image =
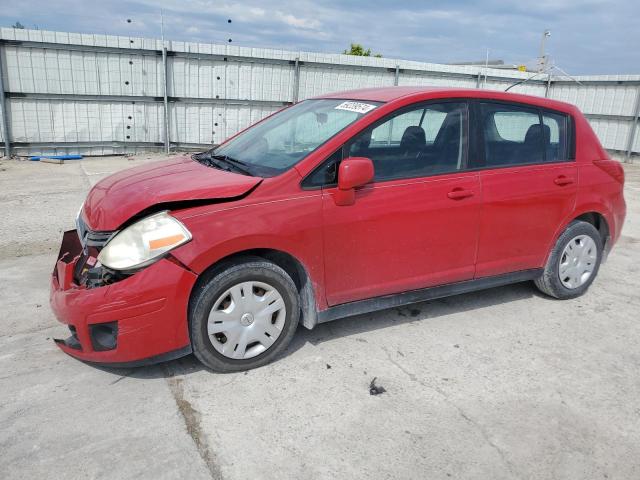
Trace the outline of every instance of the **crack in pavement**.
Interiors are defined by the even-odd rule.
[[[83,175],[83,180],[85,184],[88,187],[89,191],[92,187],[91,181],[89,179],[89,175],[90,175],[87,171],[82,160],[79,163],[80,169]],[[110,172],[113,173],[115,172]]]
[[[82,194],[86,192],[85,188],[77,188],[73,189],[69,189],[61,191],[57,190],[49,191],[42,191],[37,194],[41,197],[46,197],[59,196],[73,194]],[[0,195],[0,201],[13,201],[18,200],[29,199],[33,197],[33,193],[13,193],[10,195]]]
[[[461,407],[451,400],[449,395],[443,390],[436,386],[427,383],[421,380],[413,373],[407,369],[393,358],[388,350],[384,347],[382,347],[390,363],[406,375],[410,380],[419,384],[424,387],[433,391],[443,398],[443,400],[457,411],[458,415],[477,430],[485,441],[498,455],[510,474],[516,478],[522,478],[515,470],[514,466],[507,458],[503,450],[496,444],[492,441],[484,427],[468,415]]]
[[[45,332],[45,331],[60,328],[60,324],[56,323],[51,325],[35,327],[30,329],[23,330],[19,330],[7,333],[0,333],[0,339],[7,339],[24,335],[30,335]]]
[[[196,450],[205,464],[213,480],[223,480],[221,471],[215,460],[215,455],[209,448],[206,441],[206,435],[201,426],[201,418],[200,414],[185,397],[183,382],[182,378],[176,377],[170,372],[168,366],[163,366],[167,376],[166,380],[179,412],[184,422],[187,432],[196,446]]]

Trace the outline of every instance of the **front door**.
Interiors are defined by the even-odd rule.
[[[325,278],[327,302],[332,305],[474,278],[480,204],[479,173],[466,171],[467,107],[466,102],[440,102],[412,106],[383,120],[360,134],[344,147],[343,156],[367,156],[374,163],[375,177],[372,183],[356,191],[355,204],[348,206],[337,206],[334,200],[335,185],[323,188],[323,207]]]

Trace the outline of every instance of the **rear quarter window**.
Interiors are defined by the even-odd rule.
[[[546,162],[552,162],[561,161],[570,159],[569,144],[570,138],[569,129],[570,121],[568,115],[544,111],[542,112],[543,124],[549,128],[549,144],[546,153]]]

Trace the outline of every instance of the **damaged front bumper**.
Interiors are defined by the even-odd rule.
[[[50,301],[51,307],[58,320],[70,328],[70,336],[66,339],[55,339],[56,344],[65,352],[83,361],[114,366],[127,366],[153,363],[183,356],[191,351],[188,328],[187,313],[190,292],[197,278],[195,274],[167,259],[163,259],[140,271],[116,282],[93,288],[89,288],[78,280],[78,264],[83,256],[83,249],[76,230],[64,232],[60,253],[51,278]]]

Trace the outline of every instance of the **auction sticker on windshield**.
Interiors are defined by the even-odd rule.
[[[373,105],[365,103],[350,101],[346,101],[336,106],[335,109],[344,110],[362,114],[366,113],[376,108],[376,105]]]

